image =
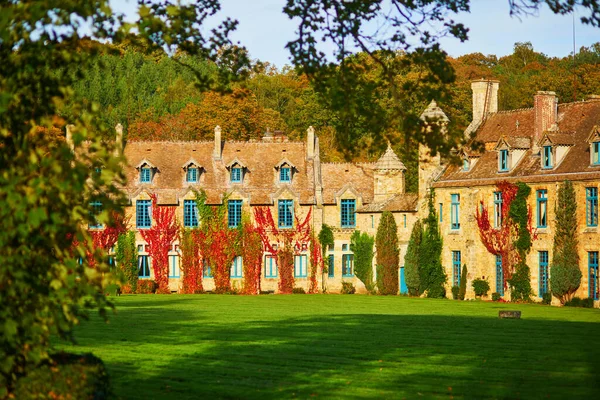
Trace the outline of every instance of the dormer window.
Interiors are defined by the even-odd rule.
[[[187,170],[186,175],[186,182],[191,183],[197,183],[198,181],[198,168],[194,166],[190,166]]]
[[[499,157],[498,161],[499,163],[499,170],[500,172],[504,172],[508,171],[509,167],[509,151],[506,149],[499,151]]]
[[[230,181],[233,183],[241,183],[242,181],[242,168],[238,166],[236,167],[231,168],[230,177]]]
[[[591,145],[591,161],[592,165],[600,165],[600,141],[596,141],[598,142],[593,142]]]
[[[469,171],[470,167],[469,159],[468,158],[464,158],[463,161],[463,166],[462,168],[465,172]]]
[[[283,183],[290,183],[291,181],[291,169],[289,166],[285,166],[280,168],[280,182]]]
[[[140,182],[145,183],[150,183],[152,179],[152,170],[150,167],[146,166],[140,169]]]
[[[553,159],[552,146],[543,146],[542,153],[542,167],[546,169],[553,168]]]

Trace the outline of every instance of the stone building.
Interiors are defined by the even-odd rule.
[[[598,257],[600,249],[600,235],[598,231],[598,194],[600,183],[600,98],[594,96],[586,101],[559,104],[554,92],[536,92],[533,108],[497,112],[499,82],[480,80],[472,82],[473,98],[473,121],[465,133],[469,137],[482,143],[484,148],[479,153],[465,148],[461,153],[463,164],[447,166],[439,177],[433,181],[439,210],[439,219],[443,239],[443,263],[448,279],[448,289],[460,280],[460,266],[465,263],[468,268],[468,290],[474,278],[487,278],[492,292],[509,295],[502,286],[502,259],[489,253],[481,242],[475,215],[482,200],[497,224],[506,216],[501,215],[501,202],[496,183],[502,181],[527,183],[533,189],[528,201],[537,235],[526,261],[531,271],[531,286],[538,301],[549,288],[549,278],[555,228],[555,207],[559,184],[567,180],[573,181],[578,201],[578,233],[580,266],[583,277],[576,296],[599,298]]]

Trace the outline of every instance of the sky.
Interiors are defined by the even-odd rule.
[[[550,56],[562,57],[570,54],[573,49],[573,15],[556,15],[544,4],[537,15],[519,18],[510,16],[508,0],[472,0],[471,5],[471,12],[454,16],[455,20],[470,28],[468,41],[463,43],[454,38],[445,38],[441,40],[442,47],[449,55],[455,57],[470,53],[494,54],[500,57],[512,53],[515,42],[531,42],[535,50]],[[233,42],[239,42],[248,49],[252,58],[267,61],[279,67],[290,63],[286,43],[294,39],[298,22],[289,20],[282,10],[286,0],[221,0],[221,12],[216,16],[221,19],[228,17],[239,21],[238,29],[232,36]],[[600,29],[582,24],[576,11],[575,26],[576,49],[600,42]],[[128,0],[111,0],[113,8],[131,17],[135,15],[136,1]]]

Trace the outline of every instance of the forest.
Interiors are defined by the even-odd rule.
[[[380,66],[364,54],[351,55],[348,59],[358,69],[360,77],[355,86],[353,104],[359,104],[349,114],[331,88],[326,91],[312,84],[308,77],[289,66],[279,67],[255,59],[244,78],[229,84],[225,89],[204,91],[196,88],[194,73],[187,65],[209,72],[214,69],[212,63],[182,54],[168,55],[162,52],[143,54],[122,45],[117,52],[101,52],[87,69],[72,72],[80,75],[73,88],[72,103],[94,104],[99,107],[102,123],[108,128],[122,122],[128,139],[145,140],[211,140],[215,125],[222,126],[225,140],[258,140],[266,130],[282,131],[292,140],[303,140],[308,125],[314,126],[320,139],[322,161],[328,162],[351,161],[375,161],[386,146],[380,138],[388,139],[407,166],[407,190],[417,190],[416,145],[414,139],[403,135],[403,121],[391,117],[393,97],[381,78]],[[456,132],[462,131],[470,122],[471,106],[470,79],[492,78],[500,81],[499,110],[532,107],[534,93],[539,90],[551,90],[556,92],[561,103],[582,100],[592,94],[600,94],[600,42],[588,47],[581,47],[574,58],[571,54],[558,59],[535,51],[531,43],[516,43],[512,54],[503,57],[474,53],[455,58],[447,57],[454,74],[453,83],[444,88],[445,98],[435,99],[449,117]],[[424,96],[413,97],[407,90],[401,105],[419,113],[431,101]],[[397,77],[398,83],[423,81],[423,73],[408,62],[404,72]],[[59,111],[65,121],[77,117],[68,100]],[[407,55],[396,53],[384,57],[400,61]]]

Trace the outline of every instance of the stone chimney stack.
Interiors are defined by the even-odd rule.
[[[116,152],[120,154],[123,151],[124,147],[123,128],[122,124],[118,123],[115,127],[116,135],[116,144],[115,149],[116,147]]]
[[[499,81],[495,80],[487,80],[482,78],[482,79],[471,81],[473,108],[473,123],[481,123],[487,113],[494,113],[498,111],[498,99]]]
[[[214,147],[213,158],[216,160],[221,160],[222,158],[222,148],[221,131],[221,127],[217,125],[214,130]]]
[[[553,124],[557,122],[557,115],[558,99],[555,92],[551,91],[538,91],[534,98],[534,132],[533,145],[536,150],[537,148],[537,143],[541,140],[543,133],[549,129]]]
[[[307,130],[307,159],[311,160],[312,159],[314,158],[315,154],[315,134],[314,129],[311,125]]]
[[[66,126],[66,137],[65,139],[68,146],[70,147],[71,151],[74,151],[74,144],[72,135],[75,128],[75,125],[69,124],[67,125]]]

